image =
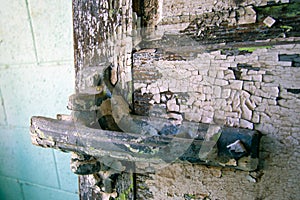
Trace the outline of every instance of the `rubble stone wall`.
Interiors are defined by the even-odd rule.
[[[179,0],[175,3],[171,0],[165,0],[161,2],[162,8],[162,12],[160,20],[160,23],[165,24],[177,23],[181,22],[185,22],[189,21],[199,15],[206,13],[222,11],[236,9],[240,7],[255,6],[264,6],[272,2],[268,0],[232,0],[228,1],[222,0],[214,0],[216,1],[204,0],[197,1],[191,0]],[[277,0],[272,3],[289,3],[289,1],[283,0]]]
[[[223,123],[228,126],[237,126],[245,128],[253,129],[255,124],[265,123],[271,120],[283,121],[282,117],[287,117],[285,122],[292,126],[297,125],[297,112],[292,115],[284,116],[288,111],[300,111],[299,93],[298,92],[300,79],[297,73],[299,68],[293,66],[292,61],[283,61],[279,59],[284,55],[299,56],[300,44],[293,44],[291,45],[276,45],[272,47],[262,48],[257,48],[251,53],[247,53],[243,55],[227,55],[219,50],[208,53],[200,53],[195,58],[188,60],[168,60],[163,58],[156,60],[157,54],[144,51],[138,52],[136,57],[134,70],[135,78],[134,88],[141,91],[141,93],[146,95],[151,94],[152,98],[149,102],[153,104],[153,115],[163,115],[171,112],[180,113],[183,119],[196,122],[209,123]],[[150,79],[140,72],[153,69],[151,76],[156,78]],[[277,115],[270,115],[268,112],[276,111]],[[151,59],[155,61],[149,62],[146,61]]]
[[[300,196],[298,188],[299,180],[296,174],[299,170],[300,154],[299,142],[300,98],[300,83],[299,58],[300,46],[297,42],[297,38],[289,38],[292,44],[264,46],[249,48],[241,47],[236,49],[236,54],[223,50],[215,50],[208,52],[200,52],[188,57],[163,53],[158,49],[145,49],[135,53],[133,70],[134,88],[141,95],[148,99],[150,115],[161,117],[205,123],[226,125],[258,130],[263,134],[260,147],[260,161],[258,170],[251,173],[220,168],[179,164],[172,164],[156,174],[150,175],[146,183],[152,195],[152,199],[269,199],[296,199]]]

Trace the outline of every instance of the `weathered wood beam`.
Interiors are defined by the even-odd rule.
[[[230,167],[247,171],[256,170],[258,163],[258,149],[260,136],[258,132],[253,130],[214,126],[211,125],[187,122],[179,126],[177,135],[163,135],[155,136],[129,133],[89,128],[70,121],[59,120],[42,117],[32,117],[31,122],[31,135],[32,143],[39,146],[74,152],[99,158],[108,157],[122,161],[136,162],[136,166],[147,163],[154,164],[164,164],[174,162],[185,162]],[[192,134],[188,134],[188,130],[197,130]],[[157,124],[162,123],[157,119]]]

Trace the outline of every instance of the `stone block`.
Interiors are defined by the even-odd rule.
[[[255,123],[259,123],[260,121],[260,114],[258,112],[254,111],[252,117],[251,122]]]
[[[258,82],[262,82],[263,78],[262,80],[262,75],[258,74],[256,75],[252,75],[252,80]]]
[[[206,94],[213,94],[213,90],[211,86],[204,86],[203,89],[203,93]]]
[[[240,124],[239,122],[240,127],[244,128],[253,129],[253,123],[250,122],[246,120],[242,119],[240,119]]]
[[[269,86],[271,87],[265,86],[261,86],[261,90],[268,94],[269,97],[278,97],[279,93],[279,88],[277,87],[273,87]]]
[[[226,80],[216,78],[214,84],[218,86],[224,86],[228,85],[228,81]]]
[[[227,87],[234,90],[242,90],[243,82],[244,81],[236,80],[229,80],[229,85],[225,87]]]
[[[253,95],[251,95],[250,98],[251,101],[257,105],[261,104],[262,100],[262,97],[257,96]]]
[[[234,80],[235,78],[234,74],[232,70],[225,70],[224,73],[224,79],[229,80]]]
[[[168,91],[168,83],[164,81],[163,82],[162,84],[157,87],[159,87],[159,91],[162,92],[160,93]]]
[[[289,3],[291,1],[289,0],[281,0],[281,3]]]
[[[223,88],[225,89],[222,89],[222,93],[221,96],[224,100],[225,99],[229,98],[231,93],[231,89],[227,88]]]
[[[212,93],[213,97],[214,98],[221,98],[221,91],[222,93],[221,87],[217,86],[214,86],[213,89],[213,95]]]
[[[191,77],[192,83],[198,84],[201,83],[201,82],[203,79],[202,75],[195,75],[197,76],[193,76]]]
[[[189,121],[200,122],[201,118],[201,114],[200,113],[196,113],[188,112],[184,114],[184,118]]]
[[[212,123],[213,119],[213,117],[209,117],[203,116],[201,120],[202,123],[207,123],[208,124]]]
[[[283,107],[292,109],[299,110],[300,106],[300,100],[298,99],[282,99],[277,101],[279,105]]]
[[[250,121],[251,121],[252,117],[252,110],[250,110],[244,103],[241,107],[242,113],[242,118],[247,120]]]
[[[228,126],[235,127],[239,125],[240,121],[240,119],[239,118],[235,118],[227,117],[226,120],[226,125]]]
[[[236,11],[238,12],[240,17],[238,21],[238,24],[251,24],[256,22],[256,13],[254,9],[253,10],[252,6],[247,6],[249,7],[241,7]]]
[[[160,92],[159,88],[157,87],[152,87],[148,89],[149,88],[147,88],[151,94],[159,94]]]
[[[155,94],[154,96],[153,94],[153,99],[155,103],[160,103],[161,95],[159,94]]]
[[[221,109],[225,107],[226,105],[226,100],[224,99],[215,99],[213,103],[213,107],[216,109]]]
[[[270,94],[260,89],[256,89],[254,94],[257,96],[265,98],[270,98],[271,97]]]
[[[176,99],[172,99],[168,101],[167,102],[167,107],[168,111],[172,111],[179,112],[180,108],[179,110],[179,105],[176,104]]]
[[[208,76],[213,77],[211,78],[216,78],[217,74],[217,71],[215,70],[210,69],[208,72]]]
[[[204,76],[203,79],[203,81],[202,81],[204,85],[213,85],[215,81],[215,78],[207,76]]]
[[[274,81],[276,77],[275,77],[271,75],[263,75],[263,82],[270,83]]]
[[[269,16],[265,18],[263,22],[265,25],[269,27],[269,28],[273,26],[276,21],[275,19]]]
[[[236,112],[225,112],[225,116],[227,117],[234,118],[239,118],[240,116],[240,114]]]
[[[255,90],[257,89],[254,84],[253,82],[244,82],[243,87],[243,89],[251,93],[252,94],[254,94]]]

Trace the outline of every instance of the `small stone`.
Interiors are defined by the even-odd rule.
[[[229,98],[231,93],[231,89],[224,89],[223,88],[221,97],[224,99],[225,99]]]
[[[206,94],[213,94],[213,92],[212,87],[208,86],[204,86],[206,87],[203,87],[203,92]]]
[[[215,176],[213,177],[221,178],[222,174],[222,173],[221,169],[217,168],[211,168],[210,171],[211,175]]]
[[[243,143],[241,142],[243,141],[237,140],[235,142],[226,146],[228,150],[236,153],[247,153],[247,151]]]
[[[221,88],[222,87],[216,86],[213,88],[213,94],[214,98],[220,98],[221,96],[221,91],[222,93]]]
[[[248,24],[255,23],[256,21],[256,13],[254,9],[253,10],[252,6],[250,6],[243,8],[241,7],[238,11],[238,12],[240,16],[239,21],[238,19],[238,24]]]
[[[168,86],[166,85],[161,85],[160,87],[159,85],[159,90],[160,92],[164,92],[168,91]]]
[[[224,79],[231,80],[235,79],[235,78],[234,74],[232,70],[228,70],[224,71]]]
[[[218,79],[215,79],[215,83],[214,84],[219,86],[223,86],[228,85],[228,81],[226,80],[220,79],[216,78]]]
[[[150,93],[153,94],[159,94],[159,90],[158,87],[152,87],[154,88],[150,88]]]
[[[270,87],[266,86],[268,87],[263,86],[261,87],[262,91],[263,91],[269,94],[269,96],[274,97],[278,97],[279,93],[279,88],[277,87]]]
[[[258,112],[253,112],[252,119],[250,120],[254,123],[259,123],[260,121],[260,116]]]
[[[203,116],[201,122],[204,123],[208,123],[208,124],[212,122],[213,120],[214,119],[209,117]]]
[[[223,79],[224,77],[224,72],[222,71],[218,71],[217,74],[217,78],[219,79]],[[216,80],[217,80],[217,79],[216,78]]]
[[[236,80],[229,80],[229,84],[230,83],[227,87],[231,88],[232,89],[238,90],[242,90],[243,82],[244,81]]]
[[[238,126],[240,120],[237,118],[235,118],[227,117],[226,121],[226,125],[231,126],[233,127]]]
[[[204,76],[203,79],[203,83],[207,85],[211,85],[214,84],[215,80],[215,78],[214,77]]]
[[[248,176],[247,174],[246,179],[250,182],[256,183],[258,181],[256,179],[249,175]]]
[[[179,110],[179,105],[176,104],[176,99],[172,99],[167,102],[167,107],[168,111],[172,111],[179,112],[180,108]]]
[[[170,119],[174,119],[181,122],[183,119],[181,114],[172,113],[168,113],[168,118]]]
[[[230,166],[237,166],[237,161],[235,159],[231,159],[226,163],[225,164],[225,165]]]
[[[262,75],[260,74],[256,74],[258,75],[252,75],[252,80],[258,82],[262,82]]]
[[[118,71],[116,67],[113,67],[111,70],[111,74],[110,81],[112,85],[115,85],[117,83],[118,79]]]
[[[276,21],[276,20],[269,16],[265,18],[263,22],[265,25],[269,27],[269,28],[273,26],[273,25]]]
[[[165,103],[167,100],[166,96],[165,95],[161,95],[161,102]]]
[[[244,82],[243,89],[251,93],[252,94],[254,94],[256,89],[256,87],[255,87],[253,82]]]
[[[153,96],[153,100],[157,103],[160,103],[160,98],[161,100],[160,94],[156,94]]]
[[[242,108],[242,118],[250,121],[252,118],[252,111],[244,104],[243,103],[241,110]]]
[[[201,114],[199,113],[191,113],[187,112],[186,114],[185,112],[185,119],[189,121],[199,122],[201,119]]]
[[[240,127],[244,128],[253,129],[253,123],[250,122],[246,120],[242,119],[240,119]]]

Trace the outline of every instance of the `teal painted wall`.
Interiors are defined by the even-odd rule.
[[[72,173],[69,166],[70,154],[31,145],[29,129],[31,116],[40,115],[55,118],[57,113],[67,114],[71,113],[66,108],[68,98],[74,91],[74,77],[72,35],[72,2],[68,0],[0,0],[0,128],[0,200],[73,200],[78,199],[78,189],[77,176]]]

